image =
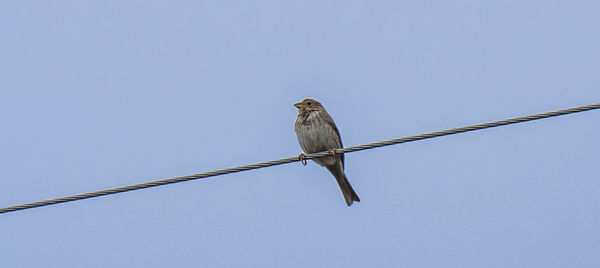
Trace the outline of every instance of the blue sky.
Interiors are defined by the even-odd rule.
[[[293,128],[297,110],[291,105],[307,96],[321,101],[336,121],[346,146],[600,102],[598,1],[204,1],[4,1],[0,13],[0,149],[0,207],[297,155],[300,151]],[[5,267],[600,267],[600,219],[599,110],[573,115],[359,152],[346,155],[346,174],[362,201],[348,209],[330,173],[312,162],[305,167],[298,163],[0,215],[0,256]]]

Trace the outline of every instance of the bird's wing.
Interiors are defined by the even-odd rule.
[[[327,119],[326,121],[329,126],[334,130],[337,136],[337,138],[336,142],[338,146],[338,148],[343,148],[343,145],[340,133],[331,116],[327,113],[326,112]],[[342,166],[343,168],[344,166],[344,158],[345,160],[344,154],[341,154]]]

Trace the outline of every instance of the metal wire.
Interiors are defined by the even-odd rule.
[[[1,208],[0,214],[10,212],[62,203],[119,193],[164,185],[221,175],[278,165],[300,161],[299,157],[295,156],[276,160],[224,169],[179,177],[170,178],[149,182],[86,193],[70,196]],[[337,153],[347,153],[391,145],[427,139],[483,129],[518,123],[586,111],[600,109],[600,103],[561,110],[513,118],[468,126],[433,132],[395,139],[355,146],[348,147],[336,150]],[[306,159],[316,158],[322,156],[330,155],[332,153],[328,151],[311,154],[307,154]]]

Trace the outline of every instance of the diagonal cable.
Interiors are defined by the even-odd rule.
[[[296,156],[276,160],[230,168],[184,176],[170,178],[138,184],[91,192],[70,196],[29,203],[2,208],[0,208],[0,214],[10,212],[62,203],[119,193],[164,185],[233,173],[300,161],[298,157]],[[513,118],[497,121],[467,126],[422,134],[407,137],[348,147],[336,150],[339,153],[346,153],[409,142],[478,130],[530,121],[591,110],[600,109],[600,103],[543,113]],[[323,156],[331,154],[329,151],[305,155],[307,159]]]

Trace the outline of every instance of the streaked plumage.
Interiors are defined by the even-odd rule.
[[[295,130],[300,146],[305,153],[315,153],[343,147],[340,134],[332,118],[321,104],[317,101],[313,99],[306,99],[293,105],[298,108],[298,116],[295,125]],[[344,154],[337,154],[339,155],[329,156],[313,159],[313,161],[327,168],[334,176],[341,190],[346,203],[349,207],[355,201],[359,202],[360,200],[350,184],[344,172]]]

